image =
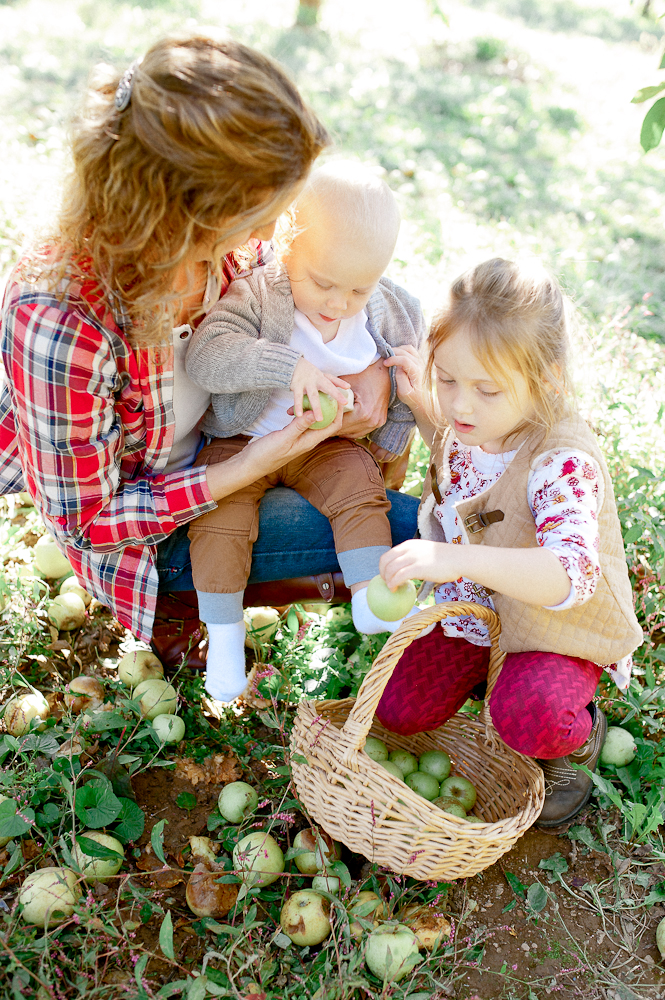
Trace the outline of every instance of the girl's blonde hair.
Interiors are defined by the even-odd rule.
[[[125,110],[117,110],[114,100],[120,77],[115,73],[93,84],[85,107],[75,123],[72,142],[74,170],[66,188],[55,237],[55,252],[41,266],[58,280],[73,270],[81,257],[88,257],[107,294],[118,297],[130,321],[133,343],[157,343],[169,338],[180,299],[172,289],[176,270],[191,249],[204,238],[214,239],[214,248],[264,219],[307,174],[313,161],[328,142],[326,130],[302,100],[296,88],[275,62],[238,42],[195,36],[163,40],[154,45],[135,69],[130,102]],[[218,249],[213,259],[219,271],[224,266]]]
[[[493,258],[466,272],[453,283],[447,306],[434,320],[429,335],[428,381],[431,385],[435,351],[460,330],[468,336],[470,348],[484,367],[509,394],[515,371],[525,379],[535,415],[532,419],[523,421],[504,438],[506,443],[528,432],[530,449],[542,447],[555,425],[575,411],[568,368],[569,339],[567,303],[558,282],[539,262],[514,263],[500,258]]]

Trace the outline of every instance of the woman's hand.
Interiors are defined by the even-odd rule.
[[[319,399],[319,392],[327,393],[336,400],[341,408],[347,404],[346,394],[340,390],[349,389],[349,383],[340,378],[326,375],[302,356],[297,363],[292,378],[290,387],[294,395],[294,412],[297,418],[303,414],[303,395],[307,394],[316,421],[320,421],[322,417],[321,407]]]
[[[410,579],[416,579],[439,583],[449,582],[457,579],[460,575],[459,569],[455,564],[455,550],[460,550],[461,546],[418,539],[412,539],[392,548],[381,557],[379,567],[381,575],[389,588],[393,590]]]
[[[342,425],[342,408],[340,407],[334,421],[323,430],[310,430],[310,425],[317,421],[314,411],[307,411],[294,419],[284,428],[251,441],[242,451],[225,462],[207,466],[207,482],[213,499],[219,500],[254,482],[263,476],[275,471],[291,460],[311,450],[328,437],[338,435]]]
[[[355,439],[363,438],[386,422],[390,397],[390,377],[381,359],[360,373],[345,376],[345,380],[354,391],[355,399],[353,412],[345,413],[340,436]]]

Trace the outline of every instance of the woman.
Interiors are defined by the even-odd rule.
[[[0,402],[0,492],[6,493],[25,488],[68,557],[81,583],[141,640],[180,638],[175,648],[157,647],[171,661],[195,638],[198,618],[190,591],[186,535],[188,522],[213,508],[216,501],[306,451],[332,433],[361,437],[383,422],[387,403],[386,374],[376,368],[358,377],[358,411],[324,431],[306,432],[314,415],[299,417],[286,429],[255,442],[232,463],[192,468],[202,438],[196,427],[210,400],[186,378],[184,356],[193,326],[240,272],[262,261],[277,218],[298,193],[316,156],[327,143],[327,134],[277,64],[237,42],[197,37],[159,42],[121,78],[96,83],[72,136],[74,165],[53,239],[20,262],[8,284],[4,298],[2,349],[7,381]],[[324,519],[288,491],[274,490],[268,502],[268,522],[255,546],[253,579],[271,579],[334,570],[334,548]],[[415,505],[400,497],[399,517],[392,524],[396,543],[414,533]]]

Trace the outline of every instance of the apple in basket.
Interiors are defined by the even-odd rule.
[[[405,778],[405,783],[418,794],[429,801],[436,799],[439,795],[439,782],[431,775],[417,770],[408,774]]]
[[[474,806],[476,801],[476,790],[473,784],[467,779],[459,775],[452,775],[441,783],[440,791],[442,796],[449,796],[455,799],[464,808],[465,812],[469,812]]]
[[[443,751],[435,750],[424,752],[420,757],[418,763],[418,770],[430,774],[440,782],[449,777],[451,769],[451,760],[448,754]]]
[[[406,750],[400,749],[396,749],[389,754],[389,760],[397,765],[402,772],[403,778],[418,770],[418,758]]]
[[[466,818],[466,812],[462,805],[456,799],[449,795],[445,795],[437,797],[433,801],[433,805],[445,812],[459,818]]]
[[[367,736],[364,747],[364,752],[372,759],[376,762],[382,763],[388,759],[389,753],[386,744],[381,740],[375,737]]]

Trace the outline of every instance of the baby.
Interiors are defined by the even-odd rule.
[[[328,393],[344,406],[348,385],[339,375],[360,373],[377,360],[391,356],[395,347],[420,344],[425,324],[418,301],[382,275],[393,254],[400,223],[399,211],[389,187],[371,171],[353,163],[335,162],[315,171],[296,201],[286,247],[264,266],[235,281],[197,329],[187,355],[187,372],[193,380],[214,395],[201,430],[213,440],[202,449],[196,464],[209,464],[229,460],[253,439],[284,427],[303,410],[303,396],[306,392],[319,420],[318,390]],[[391,546],[387,496],[379,468],[371,453],[359,443],[334,436],[272,474],[221,501],[216,509],[193,522],[189,531],[193,578],[198,594],[200,616],[209,630],[206,689],[216,700],[231,701],[245,688],[243,596],[250,570],[252,546],[258,534],[258,505],[266,490],[281,484],[296,490],[329,518],[345,583],[351,589],[353,618],[357,630],[370,634],[396,629],[401,622],[387,623],[375,617],[366,603],[367,582],[379,572],[379,559]],[[381,449],[401,455],[408,443],[415,420],[407,406],[399,401],[393,388],[386,424],[369,436]]]

